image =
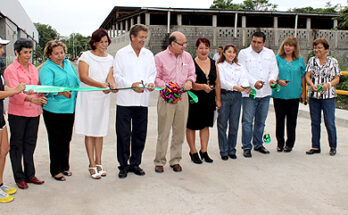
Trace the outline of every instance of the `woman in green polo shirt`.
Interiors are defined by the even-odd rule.
[[[277,151],[280,152],[291,152],[295,142],[297,118],[300,98],[304,101],[306,97],[305,90],[305,64],[303,59],[300,55],[300,48],[297,39],[294,37],[287,37],[282,43],[276,56],[279,72],[277,83],[281,86],[278,90],[273,89],[272,94],[276,117],[276,136],[278,144]],[[285,119],[286,117],[287,138],[286,143],[284,137]]]
[[[51,93],[47,95],[47,103],[43,108],[43,115],[48,135],[50,158],[50,171],[53,178],[62,182],[66,180],[64,176],[71,176],[72,174],[69,170],[69,151],[74,121],[74,117],[77,92],[62,92],[60,93]],[[44,51],[45,56],[48,58],[39,73],[40,81],[41,85],[46,85],[68,87],[79,87],[79,82],[77,74],[71,62],[65,59],[66,45],[58,40],[52,40],[46,43]]]

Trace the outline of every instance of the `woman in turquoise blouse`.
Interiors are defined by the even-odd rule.
[[[293,37],[287,37],[282,43],[276,57],[279,70],[278,80],[277,82],[281,87],[277,90],[273,89],[272,95],[274,103],[276,118],[276,135],[278,144],[277,151],[280,152],[291,152],[295,142],[297,119],[300,97],[303,102],[306,98],[305,89],[305,64],[303,59],[300,55],[300,48],[297,39]],[[286,117],[287,139],[285,143],[284,136],[285,119]]]
[[[72,174],[69,170],[69,155],[70,143],[72,136],[72,132],[73,128],[75,107],[77,92],[63,92],[59,93],[51,93],[47,95],[47,105],[43,107],[43,115],[48,135],[50,158],[50,172],[53,178],[60,181],[64,181],[67,179],[63,176],[71,176]],[[66,45],[58,40],[52,40],[46,43],[44,51],[44,55],[48,58],[39,73],[40,81],[41,85],[45,85],[69,87],[79,87],[79,82],[77,74],[71,62],[65,59]]]

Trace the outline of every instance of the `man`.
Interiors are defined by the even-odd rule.
[[[156,75],[156,68],[153,53],[144,47],[148,34],[148,30],[145,25],[137,24],[130,28],[130,38],[131,44],[119,50],[116,54],[114,61],[114,76],[116,84],[121,88],[126,87],[134,87],[133,91],[129,90],[119,91],[117,95],[116,129],[117,141],[117,156],[119,164],[119,178],[123,178],[127,177],[128,171],[140,176],[146,173],[139,167],[141,160],[146,138],[148,115],[148,108],[150,100],[150,92],[154,90],[155,85],[154,83]],[[146,89],[142,88],[137,87],[146,87]]]
[[[213,59],[213,60],[217,62],[218,60],[222,55],[223,51],[223,47],[221,46],[219,46],[218,51],[218,52],[214,54]]]
[[[242,128],[242,148],[244,151],[243,155],[248,158],[252,156],[251,151],[252,148],[251,139],[253,144],[254,150],[267,155],[269,152],[263,145],[262,137],[268,112],[270,98],[272,93],[270,85],[276,83],[278,72],[278,68],[275,55],[272,50],[264,47],[266,38],[265,34],[262,32],[255,32],[252,36],[251,45],[247,48],[241,50],[238,56],[239,63],[245,66],[247,70],[247,74],[250,86],[256,89],[256,99],[249,98],[248,94],[243,93],[243,99],[242,103],[243,105]]]
[[[15,88],[10,88],[4,85],[3,76],[2,78],[3,71],[1,71],[0,74],[0,130],[0,203],[5,203],[10,202],[14,200],[14,197],[10,195],[16,193],[17,189],[12,187],[9,187],[4,184],[3,183],[3,174],[5,165],[6,157],[9,151],[8,135],[7,128],[5,123],[3,105],[3,99],[5,98],[19,93],[25,89],[25,85],[24,84],[20,84]],[[3,45],[7,45],[10,41],[1,39],[0,37],[0,56],[2,57],[4,49],[3,50]]]
[[[188,105],[189,105],[187,92],[181,95],[182,99],[175,104],[166,103],[163,98],[159,97],[157,106],[158,118],[158,135],[156,151],[156,155],[154,160],[156,173],[161,173],[165,170],[163,168],[166,162],[166,155],[170,130],[172,129],[172,139],[170,149],[170,158],[169,163],[171,168],[176,172],[182,171],[182,168],[179,163],[182,157],[182,146],[184,139],[185,132],[188,114]],[[157,87],[163,87],[170,82],[176,83],[179,87],[183,87],[185,91],[192,89],[192,84],[196,79],[194,62],[191,56],[188,52],[184,51],[187,45],[186,36],[180,32],[173,32],[169,38],[169,45],[167,49],[157,54],[155,57],[157,71],[157,75],[155,83]]]

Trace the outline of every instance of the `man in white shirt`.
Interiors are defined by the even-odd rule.
[[[239,62],[246,67],[249,83],[252,88],[256,89],[256,99],[249,98],[247,93],[243,93],[242,139],[242,149],[244,150],[243,157],[251,157],[251,151],[252,147],[251,140],[252,140],[254,150],[267,155],[270,152],[263,146],[263,142],[262,138],[269,107],[269,103],[272,92],[270,85],[276,83],[278,72],[278,68],[276,58],[274,52],[270,49],[264,47],[266,37],[263,32],[255,32],[252,36],[251,45],[247,48],[241,50],[238,56]]]
[[[119,178],[126,178],[128,172],[132,172],[138,175],[145,175],[145,172],[139,167],[145,143],[147,130],[148,112],[148,108],[150,100],[150,93],[155,87],[154,83],[156,75],[156,68],[153,53],[144,47],[147,38],[148,30],[145,25],[137,24],[130,28],[130,36],[131,44],[119,50],[116,54],[113,65],[114,67],[114,76],[116,84],[121,88],[128,87],[133,87],[133,90],[120,90],[117,95],[116,129],[117,141],[117,156],[119,164]],[[143,86],[147,88],[135,88]]]
[[[224,47],[220,46],[219,45],[218,52],[214,54],[213,59],[216,63],[221,56],[223,52],[223,48]]]

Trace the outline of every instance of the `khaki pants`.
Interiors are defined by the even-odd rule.
[[[172,137],[170,149],[170,158],[169,163],[170,165],[179,164],[182,157],[182,145],[184,141],[188,112],[189,103],[188,102],[188,97],[187,93],[183,93],[181,97],[182,99],[175,104],[170,104],[164,101],[163,97],[159,97],[157,106],[158,120],[158,136],[156,150],[156,156],[154,161],[155,165],[165,166],[166,162],[166,152],[167,154],[169,135],[172,127]]]

